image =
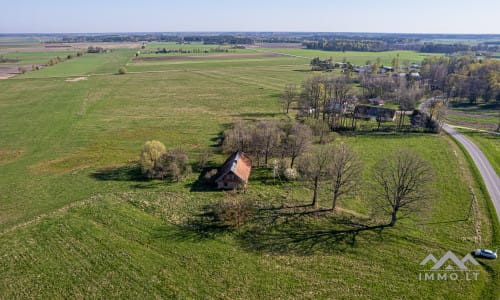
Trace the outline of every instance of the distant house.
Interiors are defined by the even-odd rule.
[[[368,100],[371,105],[377,105],[381,106],[385,104],[385,101],[383,99],[377,98],[372,98],[368,99]]]
[[[421,78],[421,76],[419,72],[411,72],[410,75],[412,78],[417,79],[417,80]]]
[[[360,73],[371,72],[372,70],[372,66],[370,65],[367,65],[363,66],[355,66],[353,70],[355,71],[353,72]]]
[[[215,181],[218,189],[227,189],[246,188],[248,183],[248,179],[250,175],[252,164],[251,160],[241,151],[236,151],[227,159],[223,165],[219,170],[215,177]]]
[[[383,73],[381,74],[388,72],[392,72],[395,70],[391,67],[385,66],[382,66],[379,71],[381,72],[379,73]]]
[[[380,122],[391,122],[395,120],[396,116],[396,111],[393,109],[377,107],[373,107],[364,105],[359,105],[355,107],[354,114],[354,118],[359,119],[369,120],[373,118]]]
[[[327,112],[331,113],[336,112],[345,113],[350,107],[350,106],[347,101],[343,101],[339,99],[335,98],[330,98],[326,104],[325,107]]]

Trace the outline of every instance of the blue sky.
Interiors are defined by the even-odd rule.
[[[14,0],[1,3],[0,33],[101,32],[147,32],[212,31],[286,31],[357,32],[451,33],[500,33],[500,0],[477,0],[473,1],[459,0],[315,0],[300,1],[296,0],[255,0],[251,1],[223,0],[202,1],[198,0],[150,0],[146,1],[116,0],[64,0]]]

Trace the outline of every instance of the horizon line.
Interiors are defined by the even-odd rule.
[[[50,35],[65,34],[73,35],[80,34],[93,34],[97,35],[104,34],[185,34],[206,33],[210,34],[233,33],[257,33],[268,34],[272,33],[293,34],[390,34],[413,35],[452,35],[463,36],[467,35],[488,36],[500,36],[500,33],[453,33],[431,32],[381,32],[359,31],[271,31],[257,31],[235,30],[220,31],[212,30],[204,31],[188,30],[186,31],[118,31],[86,32],[11,32],[0,32],[0,35],[41,35],[46,34]]]

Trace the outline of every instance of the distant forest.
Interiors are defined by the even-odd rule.
[[[205,44],[230,44],[234,45],[241,44],[270,43],[294,43],[299,44],[308,49],[319,49],[329,51],[351,51],[376,52],[394,50],[411,50],[428,53],[444,53],[448,54],[469,51],[489,52],[493,53],[500,52],[500,35],[473,35],[443,34],[399,34],[377,33],[304,33],[244,32],[245,33],[230,32],[228,33],[125,33],[103,34],[63,34],[43,35],[48,42],[58,43],[91,42],[150,42],[154,41],[167,42],[201,42]]]
[[[350,51],[373,52],[377,52],[395,50],[412,50],[427,53],[443,53],[450,54],[458,52],[475,51],[498,52],[500,48],[498,44],[488,43],[482,43],[475,45],[469,45],[458,43],[449,44],[428,42],[421,44],[414,40],[390,39],[385,40],[332,40],[328,41],[324,40],[303,42],[303,45],[308,49],[317,49],[329,51]]]

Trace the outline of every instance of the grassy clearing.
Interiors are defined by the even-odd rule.
[[[6,54],[2,54],[3,57],[10,59],[14,59],[19,60],[18,64],[28,65],[29,64],[47,64],[50,59],[54,59],[59,56],[59,57],[64,59],[70,54],[76,55],[76,51],[58,51],[56,52],[52,51],[48,51],[44,52],[43,49],[40,49],[40,52],[11,52]]]
[[[221,192],[196,190],[196,172],[178,184],[165,181],[142,181],[133,165],[145,140],[158,139],[170,147],[183,147],[193,160],[201,150],[214,144],[213,138],[234,121],[283,117],[276,99],[287,82],[299,82],[310,73],[297,71],[309,68],[291,63],[295,58],[285,57],[264,58],[254,61],[208,60],[194,66],[189,60],[175,64],[157,62],[146,65],[128,63],[128,71],[162,71],[158,73],[131,73],[120,76],[111,75],[91,76],[85,81],[71,82],[51,77],[115,71],[135,52],[115,51],[108,56],[87,56],[89,65],[72,66],[70,61],[55,66],[51,73],[40,73],[40,78],[31,79],[26,76],[0,82],[0,145],[6,159],[0,166],[0,273],[0,298],[134,297],[139,298],[350,298],[437,298],[480,299],[495,298],[498,292],[494,281],[498,276],[498,263],[482,260],[478,282],[418,282],[419,262],[430,253],[440,256],[450,249],[461,257],[477,246],[490,246],[497,238],[489,221],[484,196],[478,191],[477,212],[468,220],[464,220],[470,205],[469,185],[477,189],[461,154],[447,136],[434,135],[366,134],[340,136],[336,141],[348,143],[362,156],[367,170],[364,174],[366,186],[373,181],[369,170],[375,161],[389,151],[404,147],[412,148],[431,161],[436,171],[431,210],[417,218],[405,220],[396,229],[360,234],[355,245],[332,239],[312,239],[305,242],[290,241],[294,234],[309,231],[291,225],[275,232],[251,234],[245,229],[239,232],[212,232],[204,228],[193,228],[190,221],[204,211],[204,207],[226,197]],[[255,169],[250,180],[250,190],[244,196],[266,204],[291,204],[308,203],[312,194],[302,183],[284,183],[273,180],[268,169]],[[344,210],[367,214],[370,203],[366,188],[358,196],[339,202]],[[313,229],[329,229],[329,220],[307,220],[303,223]],[[330,206],[328,188],[325,184],[319,205]],[[216,153],[212,161],[215,166],[224,160],[225,155]],[[108,65],[103,58],[114,58]],[[12,155],[21,148],[21,156]],[[290,193],[287,186],[295,187]]]
[[[491,134],[459,129],[459,131],[469,138],[478,146],[488,159],[500,177],[500,136]]]
[[[365,52],[345,51],[347,52],[335,51],[312,50],[304,49],[271,49],[259,48],[258,51],[282,53],[286,54],[306,57],[308,60],[317,57],[324,59],[332,57],[334,61],[339,62],[345,60],[357,65],[364,65],[369,59],[373,64],[379,57],[382,64],[387,65],[391,65],[392,59],[397,57],[399,53],[400,64],[406,60],[410,63],[415,62],[421,62],[426,57],[430,55],[413,51],[395,51],[373,52]]]
[[[141,57],[171,56],[200,56],[217,54],[221,54],[228,53],[226,54],[247,53],[254,53],[255,51],[251,49],[236,49],[232,46],[226,45],[223,46],[219,45],[206,45],[200,42],[198,42],[187,44],[178,44],[174,42],[152,42],[146,44],[143,52],[155,51],[159,49],[174,50],[180,50],[179,52],[169,53],[158,53],[160,54],[151,53],[141,54]],[[218,52],[214,51],[215,49],[228,51],[226,52]],[[192,53],[182,53],[182,51],[189,51]],[[196,52],[201,51],[201,54]],[[205,50],[209,53],[204,53]]]
[[[103,74],[116,73],[119,67],[125,65],[130,59],[135,50],[114,50],[113,52],[100,54],[87,54],[81,57],[78,57],[53,66],[48,67],[38,71],[30,72],[15,78],[20,78],[24,79],[29,78],[64,77],[77,76],[93,74]]]
[[[499,119],[500,117],[497,105],[494,103],[481,103],[472,104],[464,103],[459,104],[457,103],[452,104],[452,108],[449,113],[447,117],[448,122],[457,125],[492,131],[496,129],[500,120]]]

